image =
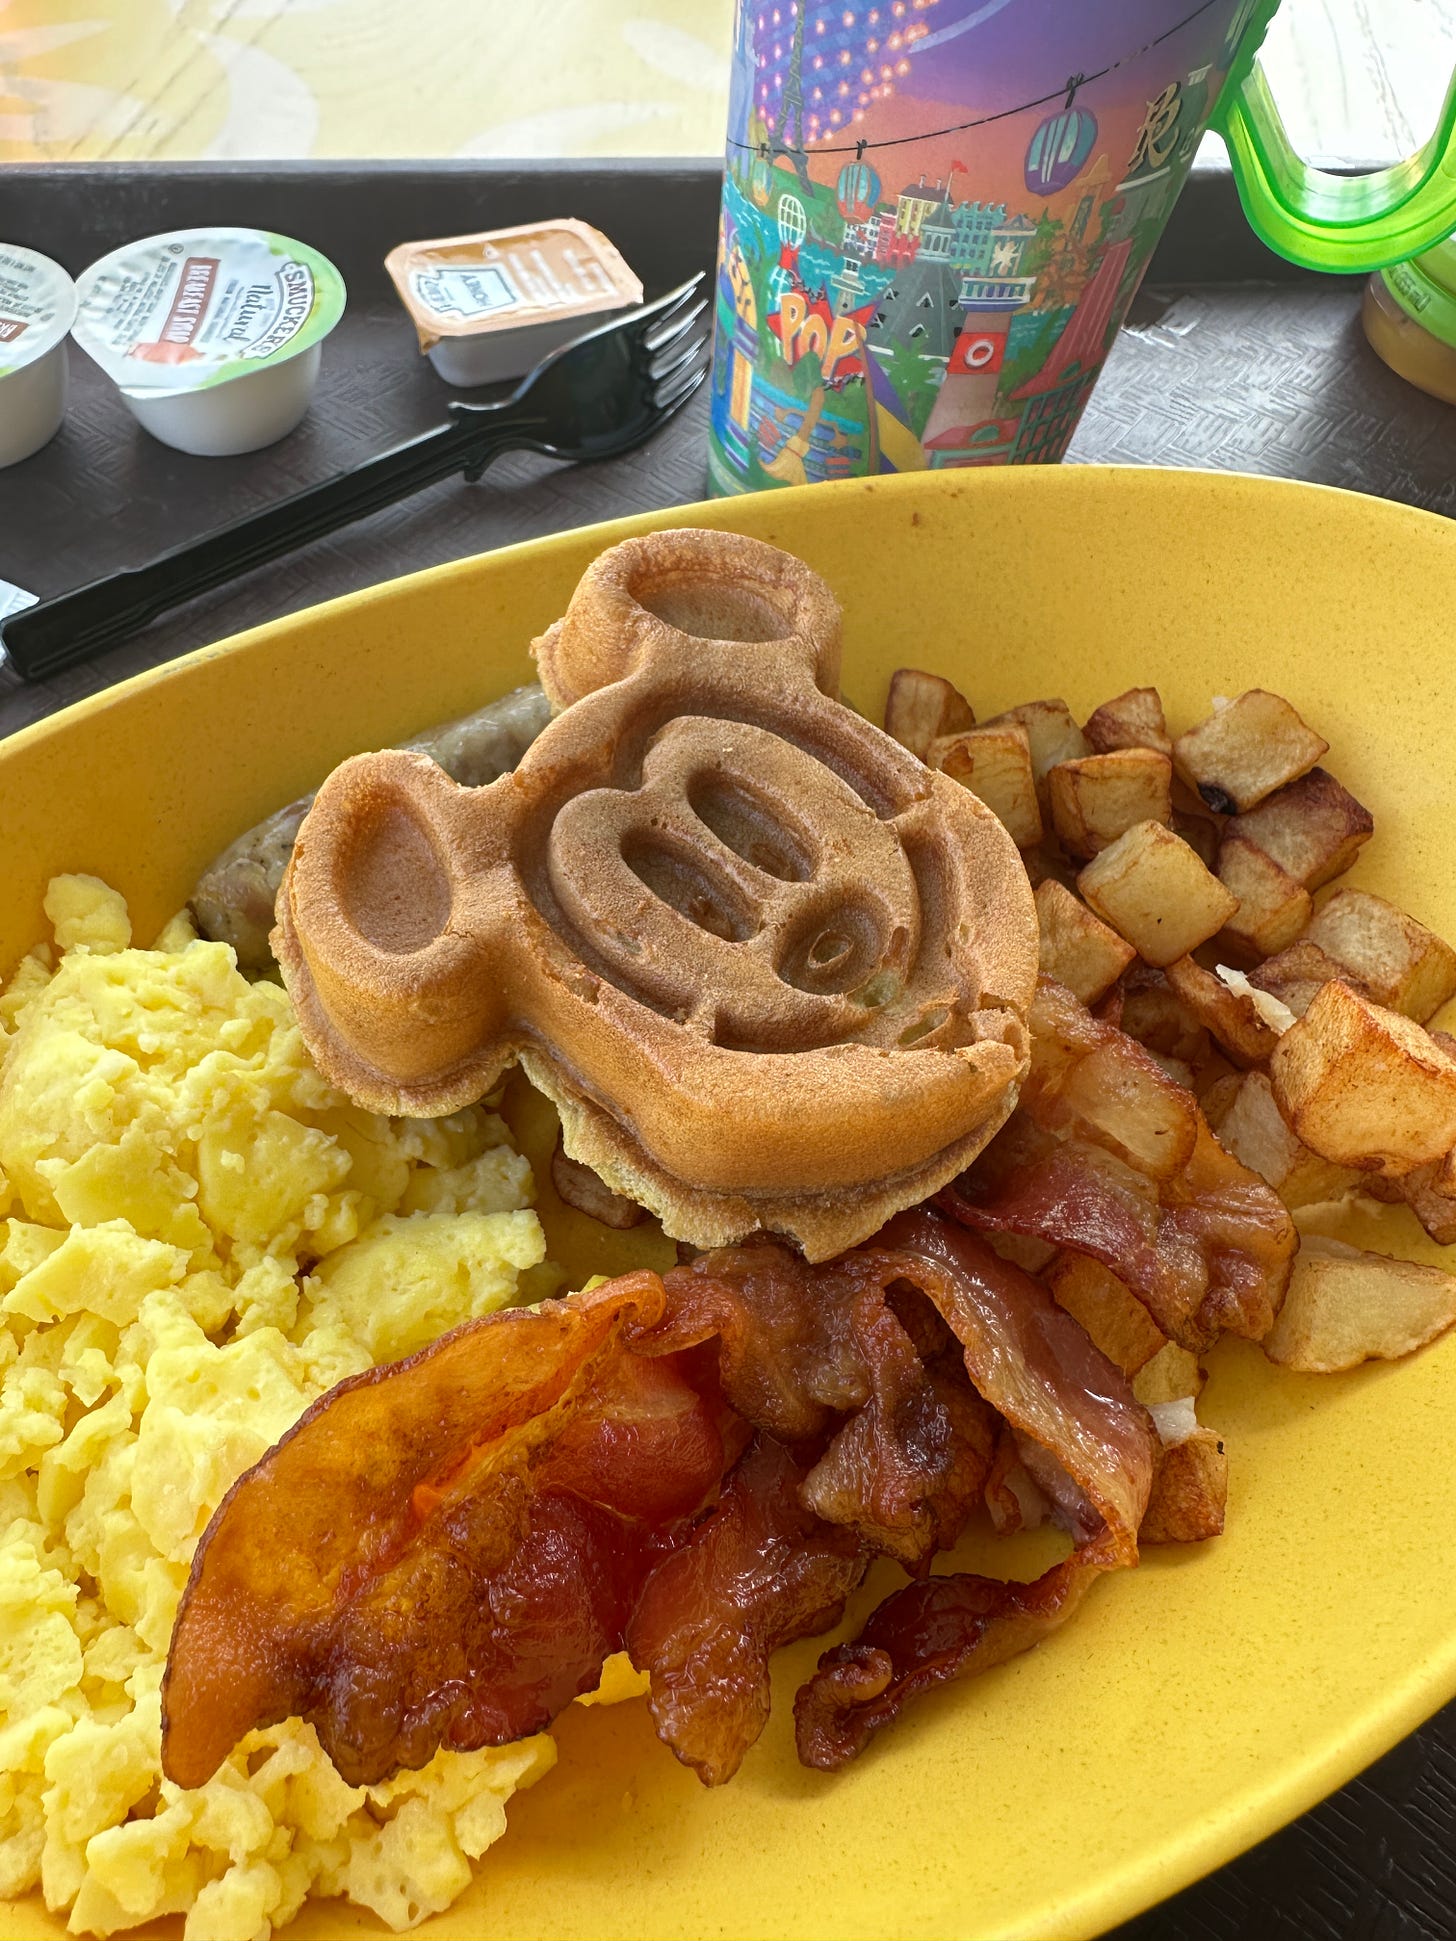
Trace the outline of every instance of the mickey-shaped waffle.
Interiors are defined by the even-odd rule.
[[[812,1260],[854,1245],[962,1170],[1007,1118],[1025,1067],[1039,943],[1031,893],[1016,847],[988,809],[838,701],[840,611],[823,580],[790,555],[750,538],[688,528],[629,540],[600,555],[578,585],[565,615],[534,647],[556,715],[512,773],[477,791],[458,787],[426,756],[389,751],[349,759],[326,781],[301,829],[280,897],[274,944],[310,1050],[324,1075],[365,1106],[388,1113],[442,1114],[480,1097],[515,1059],[561,1111],[566,1152],[657,1214],[669,1235],[710,1247],[764,1228],[793,1236]]]

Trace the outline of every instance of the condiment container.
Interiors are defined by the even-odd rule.
[[[345,288],[336,267],[311,247],[268,231],[221,228],[173,231],[128,244],[91,265],[78,279],[75,339],[116,383],[129,409],[146,430],[168,445],[199,456],[225,456],[261,449],[293,430],[307,410],[320,363],[320,346],[344,310]]]
[[[470,387],[522,376],[544,356],[594,327],[613,313],[642,302],[643,287],[614,246],[597,229],[571,218],[470,235],[399,244],[384,262],[415,325],[420,345],[440,375],[453,386]]]
[[[45,256],[18,245],[0,244],[0,467],[10,466],[32,455],[53,437],[64,418],[69,378],[66,340],[76,308],[76,289],[66,271]]]
[[[1456,241],[1453,237],[1410,260],[1376,272],[1369,280],[1363,297],[1362,320],[1366,336],[1379,357],[1407,381],[1447,403],[1456,404]]]

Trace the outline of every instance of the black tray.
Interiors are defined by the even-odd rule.
[[[470,163],[20,167],[0,170],[0,238],[41,249],[75,272],[125,239],[202,222],[265,226],[312,241],[339,264],[350,290],[349,311],[326,348],[319,391],[305,424],[278,447],[234,460],[191,459],[149,440],[84,355],[72,348],[73,401],[63,433],[38,457],[0,475],[0,576],[45,595],[150,555],[437,423],[451,394],[422,359],[381,264],[393,242],[571,213],[608,232],[655,295],[713,261],[720,175],[716,162],[632,162],[532,166]],[[1246,228],[1227,172],[1200,168],[1189,182],[1073,443],[1068,461],[1192,465],[1325,481],[1449,513],[1456,511],[1456,412],[1403,385],[1371,354],[1358,328],[1359,279],[1311,278],[1268,253]],[[516,540],[704,496],[706,398],[701,398],[640,452],[599,469],[565,470],[522,457],[497,464],[477,486],[455,479],[194,603],[94,664],[29,687],[0,667],[0,736],[169,656],[351,589]],[[1456,1704],[1320,1807],[1225,1868],[1118,1931],[1118,1941],[1438,1941],[1456,1934]],[[1286,1646],[1297,1659],[1298,1611]]]

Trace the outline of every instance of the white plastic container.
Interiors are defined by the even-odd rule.
[[[557,219],[505,230],[397,245],[384,261],[416,329],[420,346],[445,381],[464,389],[522,376],[549,353],[643,300],[642,285],[616,249],[597,229],[574,219]]]
[[[66,271],[45,256],[17,245],[0,244],[0,469],[17,463],[41,449],[56,434],[64,418],[69,386],[67,339],[76,308],[76,289]]]
[[[77,281],[76,340],[114,381],[139,424],[162,442],[200,457],[237,455],[272,444],[296,427],[308,409],[321,361],[321,344],[345,308],[344,284],[333,264],[308,246],[270,232],[236,228],[170,232],[127,245],[90,266]]]

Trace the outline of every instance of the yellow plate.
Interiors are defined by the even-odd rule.
[[[840,1778],[804,1772],[793,1759],[790,1699],[821,1643],[782,1654],[770,1727],[732,1786],[708,1794],[654,1742],[643,1706],[570,1711],[557,1771],[510,1806],[511,1827],[465,1901],[418,1932],[434,1937],[669,1937],[1076,1938],[1123,1919],[1268,1834],[1362,1767],[1456,1692],[1456,1337],[1404,1364],[1322,1379],[1277,1373],[1243,1343],[1220,1351],[1202,1412],[1226,1436],[1232,1464],[1227,1535],[1192,1552],[1152,1552],[1138,1572],[1103,1583],[1064,1633],[976,1683],[923,1702]],[[1375,811],[1377,834],[1355,874],[1449,936],[1456,933],[1456,765],[1451,761],[1449,619],[1456,582],[1456,526],[1406,508],[1322,489],[1227,476],[1072,468],[896,479],[742,498],[563,535],[393,583],[279,622],[109,692],[0,745],[0,965],[42,934],[42,886],[55,870],[92,870],[126,890],[141,937],[162,924],[219,847],[351,751],[396,740],[528,677],[527,641],[555,617],[590,557],[625,534],[677,523],[720,525],[788,546],[827,576],[846,608],[845,693],[878,719],[891,669],[910,662],[952,675],[984,715],[1020,700],[1061,693],[1079,715],[1130,685],[1157,682],[1178,725],[1252,684],[1285,691],[1330,740],[1335,771]],[[379,1933],[374,1920],[319,1903],[289,1932],[313,1937]],[[1363,1223],[1366,1241],[1437,1259],[1404,1211]],[[0,1941],[62,1934],[34,1904],[0,1910]]]

